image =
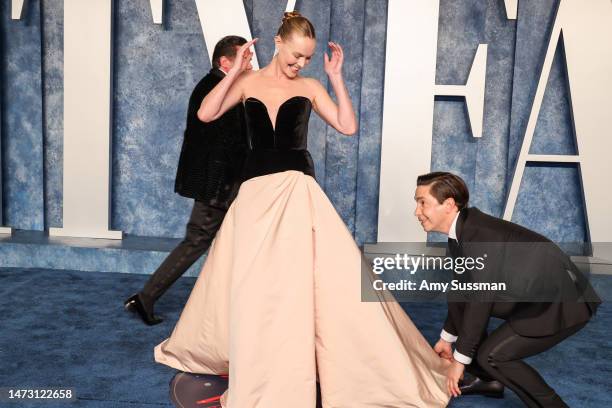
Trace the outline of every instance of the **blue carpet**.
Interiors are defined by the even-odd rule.
[[[170,406],[167,385],[176,371],[153,362],[152,348],[169,335],[192,288],[194,278],[181,278],[158,303],[157,310],[167,318],[162,324],[148,328],[123,310],[122,300],[142,287],[148,277],[144,275],[10,268],[0,268],[0,387],[38,388],[61,387],[74,389],[78,399],[73,402],[0,403],[1,407],[147,407]],[[610,331],[612,320],[612,307],[606,302],[595,319],[585,329],[552,350],[529,360],[572,407],[599,408],[609,406],[612,392],[612,338]],[[430,303],[406,303],[404,307],[431,343],[436,340],[445,314],[445,305]],[[502,401],[477,396],[463,397],[451,403],[452,408],[484,407],[522,407],[521,403],[510,391]],[[605,277],[605,286],[611,286],[612,277]]]

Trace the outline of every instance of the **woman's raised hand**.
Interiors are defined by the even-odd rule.
[[[230,70],[230,73],[240,74],[245,71],[251,67],[251,61],[253,53],[249,48],[258,41],[258,38],[254,38],[254,39],[244,44],[238,49],[235,57],[234,64]]]
[[[341,74],[342,67],[343,61],[343,52],[342,47],[338,44],[333,42],[329,42],[328,44],[331,51],[331,60],[327,53],[324,54],[324,70],[328,76],[332,76]]]

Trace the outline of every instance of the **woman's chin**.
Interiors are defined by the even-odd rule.
[[[290,78],[294,78],[298,76],[299,74],[299,70],[294,70],[293,68],[289,67],[288,68],[284,70],[285,75]]]

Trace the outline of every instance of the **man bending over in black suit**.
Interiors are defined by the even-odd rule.
[[[203,77],[192,92],[188,105],[187,122],[175,183],[175,191],[182,196],[195,199],[194,205],[186,230],[185,238],[168,256],[150,278],[141,292],[135,294],[125,301],[125,308],[138,314],[143,321],[149,325],[159,324],[162,320],[154,315],[154,304],[177,279],[198,259],[208,250],[239,187],[239,179],[247,149],[247,142],[244,123],[243,104],[238,104],[215,121],[207,123],[201,122],[197,117],[197,112],[203,99],[216,85],[233,66],[237,49],[247,41],[243,38],[236,36],[226,36],[215,45],[212,61],[213,67],[207,75]]]
[[[415,214],[426,232],[437,231],[448,235],[450,255],[455,259],[477,254],[477,248],[490,250],[486,260],[493,275],[506,278],[514,289],[502,295],[479,297],[471,293],[462,294],[462,301],[449,301],[447,318],[439,340],[434,348],[439,355],[452,361],[447,378],[449,392],[454,395],[477,393],[501,397],[504,385],[513,390],[528,407],[568,407],[534,368],[525,363],[522,359],[544,352],[583,328],[593,315],[601,302],[586,278],[563,252],[549,240],[541,235],[518,225],[483,213],[475,207],[468,208],[469,192],[463,180],[457,176],[447,172],[434,172],[418,177],[415,196],[416,204]],[[506,321],[488,335],[487,326],[491,315]],[[470,282],[482,280],[482,271],[475,271],[459,279]],[[474,381],[458,386],[465,369],[476,377]],[[557,301],[551,300],[551,294],[557,294]],[[531,291],[530,300],[523,296]]]

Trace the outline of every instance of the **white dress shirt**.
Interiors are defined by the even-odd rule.
[[[472,362],[472,358],[464,355],[455,350],[453,354],[454,359],[463,364],[468,365]],[[452,223],[448,233],[448,238],[458,241],[457,236],[456,230],[456,226],[459,214],[459,211],[455,217]],[[453,343],[457,341],[458,337],[447,332],[443,329],[440,335],[441,339],[450,343]]]

